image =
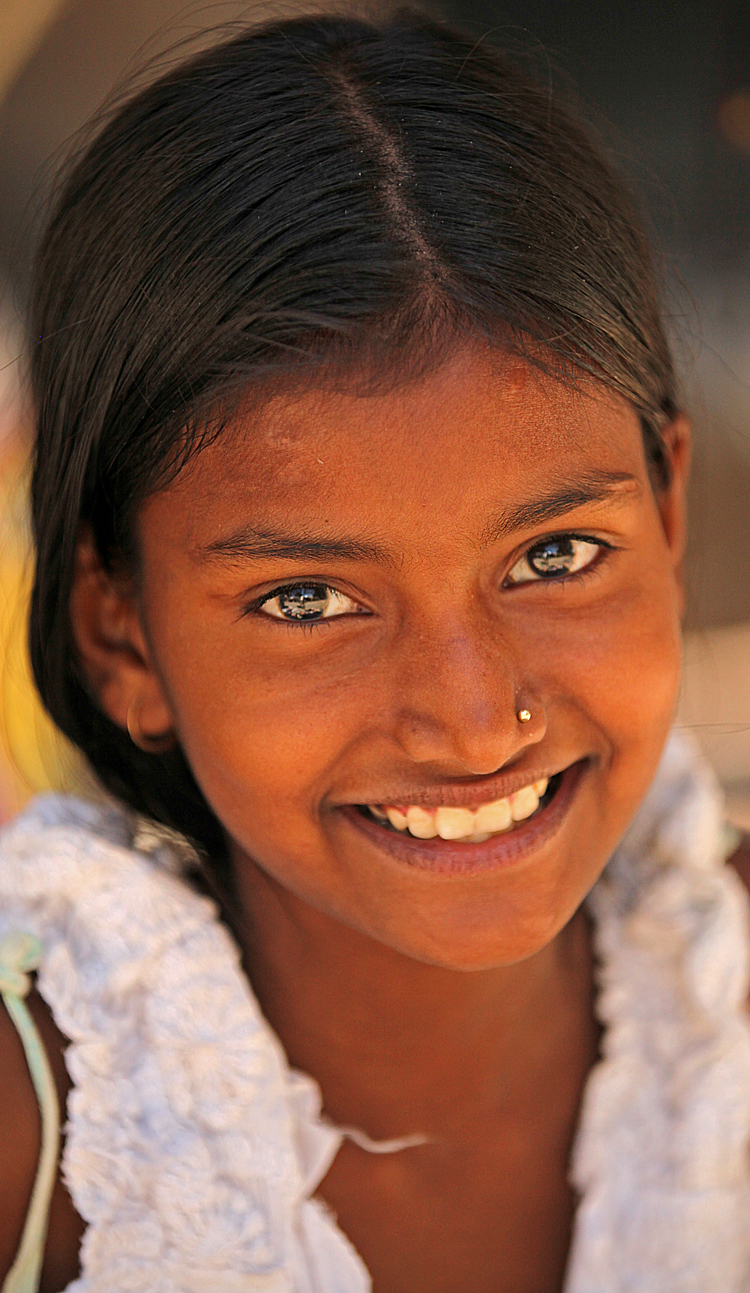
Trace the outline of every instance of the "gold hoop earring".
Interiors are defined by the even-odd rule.
[[[172,748],[176,742],[172,731],[160,735],[150,736],[143,734],[140,728],[139,715],[139,708],[133,713],[138,698],[133,697],[128,707],[126,718],[126,726],[129,737],[135,746],[144,752],[151,754],[163,753]]]
[[[532,716],[531,711],[527,708],[522,708],[517,713],[517,718],[520,723],[527,723],[531,721]]]

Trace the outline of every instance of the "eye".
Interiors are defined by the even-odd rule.
[[[592,565],[603,548],[612,546],[599,540],[571,535],[560,535],[545,539],[528,549],[512,568],[506,579],[506,584],[519,584],[539,580],[548,580],[577,574]]]
[[[341,616],[361,613],[362,608],[349,597],[335,589],[321,583],[300,583],[276,590],[259,603],[256,608],[260,613],[270,617],[290,622],[305,622],[336,618]]]

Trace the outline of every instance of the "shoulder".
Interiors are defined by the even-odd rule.
[[[19,1247],[38,1167],[41,1144],[41,1117],[21,1040],[4,1004],[0,1000],[0,1286],[11,1267]],[[77,1277],[79,1270],[79,1250],[84,1227],[61,1180],[59,1169],[50,1208],[48,1233],[39,1293],[58,1293]],[[27,1003],[46,1050],[57,1088],[62,1124],[70,1084],[64,1057],[67,1042],[55,1024],[48,1006],[35,990],[27,997]]]
[[[26,868],[39,849],[62,854],[79,853],[87,855],[97,848],[131,849],[136,819],[133,813],[124,805],[112,799],[98,799],[58,793],[45,793],[33,797],[25,808],[0,829],[0,853],[5,867],[11,870],[21,861]]]

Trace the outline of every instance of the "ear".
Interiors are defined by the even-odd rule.
[[[90,530],[82,531],[77,550],[74,579],[70,605],[71,623],[83,671],[102,711],[120,727],[126,728],[131,705],[137,707],[138,723],[144,737],[162,736],[172,728],[172,715],[153,665],[132,581],[117,578],[104,569]]]
[[[687,535],[687,489],[690,469],[692,440],[690,424],[685,416],[680,413],[663,431],[662,438],[669,475],[669,484],[659,487],[657,493],[657,503],[665,536],[672,558],[675,574],[679,587],[681,603],[684,599],[683,566]]]

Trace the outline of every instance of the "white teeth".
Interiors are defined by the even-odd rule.
[[[517,822],[526,819],[537,809],[539,802],[539,797],[533,786],[528,786],[523,788],[511,797],[511,811],[513,820]]]
[[[481,832],[497,832],[507,830],[512,824],[511,806],[508,799],[501,799],[488,804],[481,805],[475,815],[475,830]]]
[[[542,778],[532,784],[527,785],[511,796],[481,805],[476,811],[465,808],[439,806],[434,812],[415,806],[408,807],[405,813],[396,807],[376,805],[369,808],[376,819],[384,823],[388,821],[399,832],[407,831],[416,838],[431,839],[439,835],[442,839],[478,843],[484,842],[493,835],[509,830],[514,824],[530,817],[538,808],[540,799],[548,788],[548,778]]]
[[[432,814],[418,807],[409,807],[407,811],[407,821],[409,832],[414,836],[421,839],[430,839],[438,835],[438,829],[434,818]]]
[[[459,839],[470,836],[475,832],[475,815],[471,810],[462,808],[440,807],[435,812],[435,821],[437,832],[442,839]]]
[[[403,831],[407,829],[407,817],[397,809],[389,807],[386,811],[388,819],[392,826],[398,830]]]

